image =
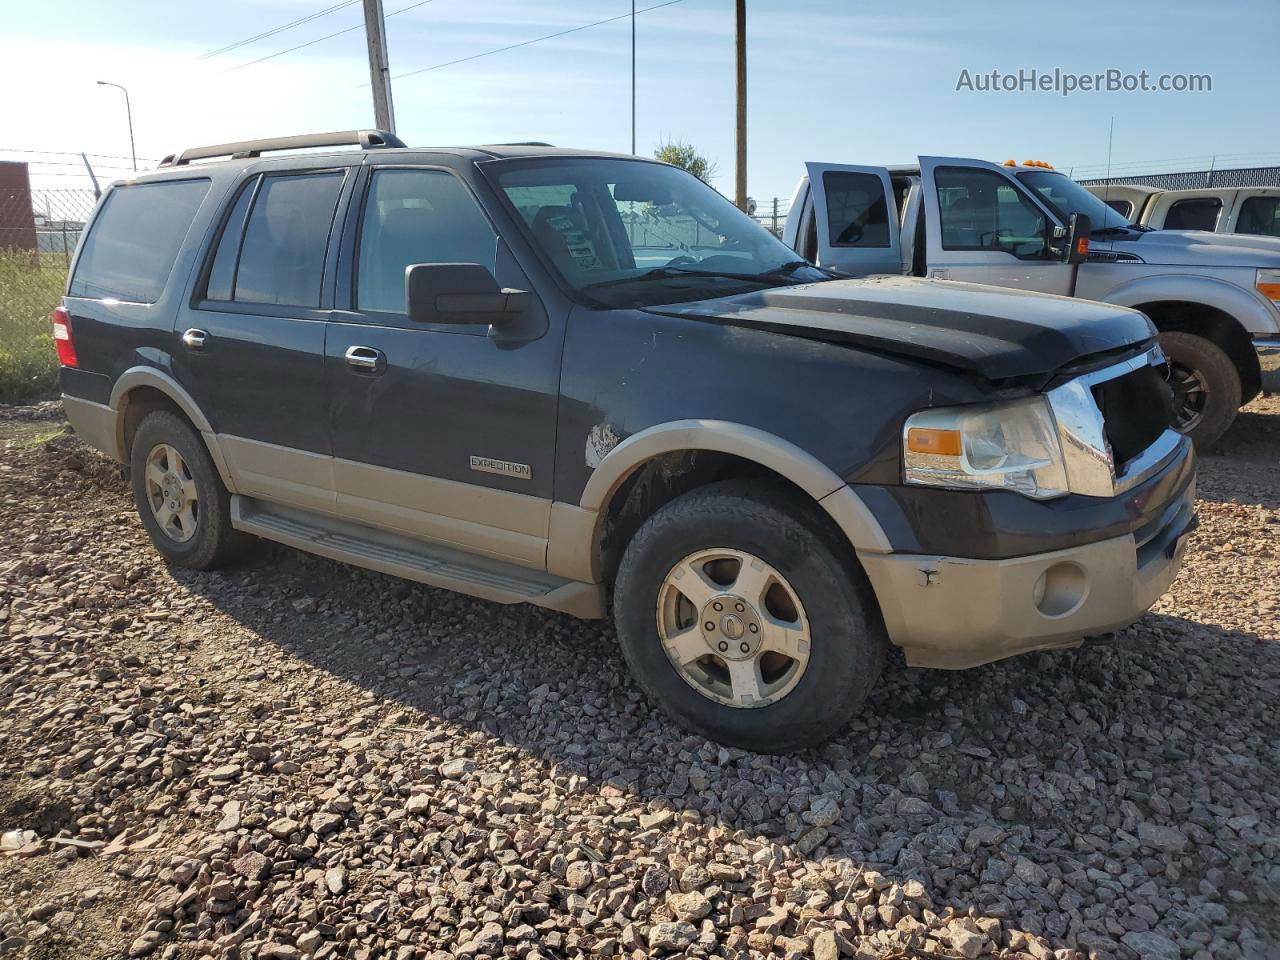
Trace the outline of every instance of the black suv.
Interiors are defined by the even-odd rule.
[[[686,725],[721,741],[765,751],[784,751],[830,737],[865,700],[892,642],[911,664],[959,669],[1030,650],[1063,646],[1134,621],[1169,587],[1193,521],[1194,467],[1190,443],[1169,428],[1169,393],[1151,323],[1134,310],[946,281],[891,277],[847,281],[810,265],[703,182],[663,163],[531,144],[410,150],[388,133],[362,131],[191,149],[105,193],[83,238],[55,324],[67,416],[84,440],[129,465],[139,513],[157,549],[171,562],[204,570],[226,562],[252,536],[505,604],[526,601],[585,618],[613,613],[624,654],[640,684]],[[363,148],[265,157],[270,152],[318,145]]]

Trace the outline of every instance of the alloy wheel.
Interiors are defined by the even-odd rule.
[[[148,503],[160,529],[175,542],[186,542],[195,534],[199,516],[199,508],[197,486],[189,467],[177,449],[168,443],[159,443],[148,454],[144,479]]]
[[[1176,424],[1179,431],[1185,433],[1194,429],[1203,418],[1209,401],[1210,388],[1206,379],[1198,370],[1179,363],[1170,362],[1169,384],[1173,392],[1173,406]]]
[[[740,708],[757,708],[779,701],[796,687],[809,664],[811,648],[810,625],[796,591],[776,569],[750,553],[730,548],[711,548],[685,557],[670,570],[658,592],[657,627],[665,652],[682,679],[714,702]]]

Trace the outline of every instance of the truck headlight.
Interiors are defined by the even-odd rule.
[[[1256,274],[1255,289],[1265,298],[1280,306],[1280,270],[1274,269],[1259,269]]]
[[[1039,396],[1015,401],[925,410],[908,417],[902,433],[906,483],[960,489],[1008,489],[1039,500],[1066,495],[1069,489],[1066,469],[1055,423],[1046,398]]]

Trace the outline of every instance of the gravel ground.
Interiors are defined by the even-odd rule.
[[[266,545],[239,569],[209,575],[167,569],[150,549],[117,471],[37,409],[0,413],[0,956],[21,957],[429,958],[662,956],[839,957],[1280,957],[1280,545],[1280,399],[1255,402],[1201,472],[1201,530],[1173,592],[1136,626],[1073,651],[1024,657],[961,673],[891,669],[860,718],[823,750],[782,759],[753,755],[685,735],[642,698],[623,670],[610,627],[453,595]]]

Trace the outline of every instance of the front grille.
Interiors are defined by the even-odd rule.
[[[1123,466],[1150,446],[1173,422],[1172,393],[1164,376],[1164,367],[1145,366],[1118,377],[1092,385],[1093,397],[1104,418],[1104,434],[1112,450],[1117,473],[1123,472]]]

